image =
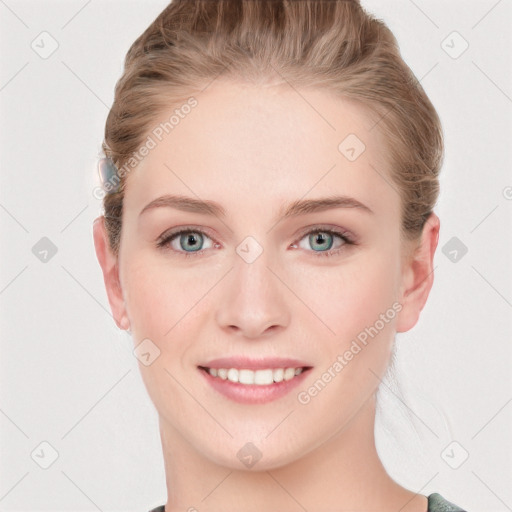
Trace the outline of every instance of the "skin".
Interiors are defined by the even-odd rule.
[[[390,184],[386,144],[370,113],[360,105],[319,90],[295,90],[286,85],[259,86],[218,80],[196,97],[199,103],[128,176],[119,257],[115,257],[108,246],[102,216],[94,221],[94,242],[114,320],[121,329],[130,329],[135,346],[148,337],[161,353],[150,366],[138,363],[147,391],[158,412],[168,491],[167,512],[196,510],[251,512],[269,510],[427,512],[427,498],[402,487],[387,474],[377,454],[374,438],[375,394],[388,365],[396,332],[406,332],[415,325],[433,284],[433,261],[440,227],[438,216],[431,214],[416,248],[400,239],[400,198]],[[208,386],[196,366],[219,356],[296,357],[314,366],[300,388],[271,403],[253,405],[234,403]],[[298,403],[297,391],[309,389],[349,346],[359,333],[377,321],[396,302],[402,308],[354,358],[307,404]],[[325,197],[335,193],[352,196],[372,209],[372,214],[358,208],[338,208],[276,221],[280,207],[295,200]],[[225,217],[178,211],[169,207],[153,208],[138,216],[145,204],[166,193],[216,201],[226,209]],[[320,249],[309,240],[308,231],[326,224],[355,234],[358,245],[344,245],[339,253],[329,257],[319,256]],[[156,247],[158,237],[171,228],[191,225],[209,231],[199,242],[203,254],[185,258],[191,246],[181,245],[179,236],[165,249]],[[352,163],[340,153],[337,146],[351,132],[365,142],[366,150]],[[235,250],[248,235],[255,238],[264,252],[249,264]],[[263,457],[251,468],[245,467],[236,454],[249,441],[258,447]],[[332,240],[334,250],[344,243],[336,235]],[[162,113],[160,120],[168,119],[174,107]]]

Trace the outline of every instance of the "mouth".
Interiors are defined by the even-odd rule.
[[[236,402],[246,404],[261,404],[276,400],[285,396],[307,378],[312,366],[307,366],[251,369],[243,368],[213,368],[205,366],[197,366],[200,372],[210,386],[224,397]]]
[[[198,366],[199,369],[204,371],[214,378],[222,380],[227,380],[233,383],[238,383],[244,385],[250,385],[265,386],[291,380],[312,368],[308,366],[304,367],[294,367],[272,368],[254,370],[243,368],[211,368],[203,366]]]

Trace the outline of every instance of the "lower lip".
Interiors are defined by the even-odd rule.
[[[295,376],[291,379],[287,381],[284,380],[280,382],[267,385],[248,385],[232,382],[228,379],[224,380],[218,377],[214,377],[206,370],[199,368],[199,370],[209,384],[217,391],[226,397],[238,403],[251,404],[262,404],[276,400],[284,396],[300,384],[305,378],[310,368],[303,370],[301,374]]]

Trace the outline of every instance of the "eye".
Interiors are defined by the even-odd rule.
[[[204,248],[204,239],[212,240],[205,231],[197,228],[189,227],[184,227],[173,231],[164,233],[157,241],[157,247],[162,249],[169,248],[173,251],[185,257],[200,256],[206,251],[200,250],[221,246],[214,242]],[[300,241],[308,237],[307,240],[314,250],[307,252],[314,252],[316,256],[333,256],[340,253],[345,249],[347,245],[356,245],[350,233],[332,228],[315,227],[314,229],[302,234]],[[334,244],[333,239],[338,238],[341,242],[334,250],[332,248]],[[290,247],[297,248],[297,244],[295,243]]]
[[[157,240],[157,248],[164,248],[169,247],[176,252],[186,257],[195,256],[200,255],[202,251],[205,237],[209,239],[211,238],[202,230],[195,228],[185,227],[169,233],[165,233]],[[211,248],[211,244],[210,247],[205,248]]]
[[[300,241],[304,240],[307,235],[307,241],[311,246],[316,256],[333,256],[338,254],[346,248],[345,245],[355,245],[354,241],[349,233],[335,229],[331,229],[318,227],[305,233],[302,237]],[[337,237],[341,242],[336,249],[331,249],[334,243],[333,238]],[[297,244],[293,244],[292,247],[297,247]]]

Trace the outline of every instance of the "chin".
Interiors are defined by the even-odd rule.
[[[240,436],[230,439],[221,445],[210,446],[203,446],[202,454],[216,464],[237,471],[259,472],[277,469],[288,465],[300,458],[300,454],[291,450],[283,451],[284,441],[277,436],[273,440],[265,439],[266,434],[260,439],[256,436],[244,436],[244,439],[251,439],[242,441]]]

